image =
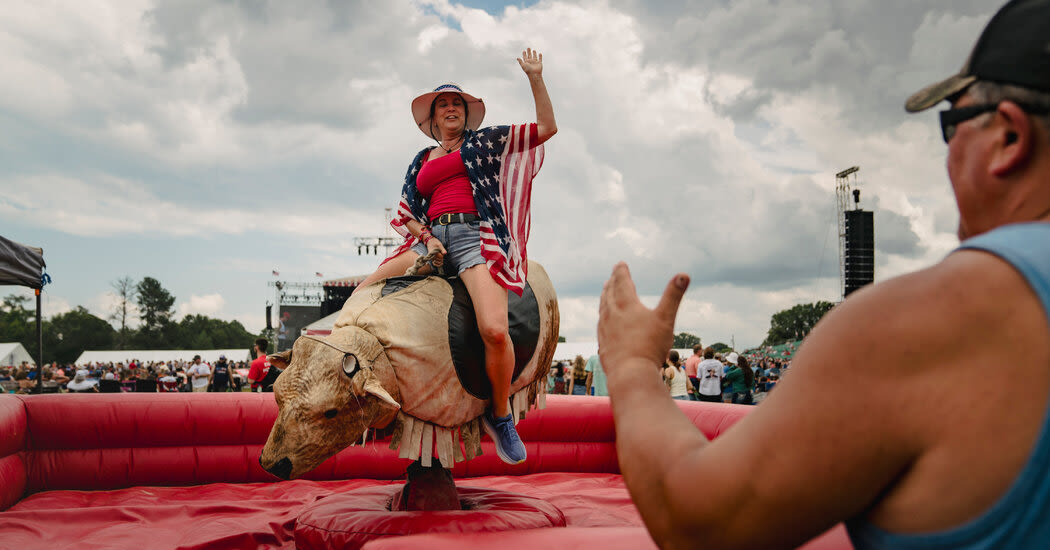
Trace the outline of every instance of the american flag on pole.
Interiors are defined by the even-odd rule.
[[[476,131],[466,131],[460,151],[471,183],[475,205],[481,218],[481,252],[494,279],[504,287],[521,295],[524,289],[527,272],[527,258],[526,247],[531,225],[531,181],[542,166],[544,151],[538,140],[536,123],[531,124],[489,127]],[[414,245],[416,241],[404,224],[413,219],[428,225],[426,214],[429,202],[416,191],[415,179],[429,148],[420,152],[409,167],[396,215],[390,225],[407,239],[385,262]]]

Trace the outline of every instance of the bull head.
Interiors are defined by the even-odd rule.
[[[321,462],[362,438],[368,427],[383,427],[393,419],[399,409],[397,386],[382,346],[375,337],[358,327],[343,327],[324,340],[308,336],[298,338],[291,350],[268,357],[270,362],[284,369],[274,384],[274,393],[279,412],[259,459],[260,465],[269,472],[283,479],[296,478],[318,466]],[[396,394],[392,397],[384,385]]]

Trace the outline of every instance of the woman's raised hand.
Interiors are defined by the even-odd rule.
[[[522,57],[516,59],[526,75],[531,88],[536,105],[536,119],[538,134],[538,144],[542,144],[557,132],[557,127],[553,112],[553,107],[542,76],[542,54],[530,48],[522,52]]]
[[[522,52],[522,56],[517,60],[523,71],[529,76],[536,75],[538,76],[542,74],[542,54],[529,48]]]

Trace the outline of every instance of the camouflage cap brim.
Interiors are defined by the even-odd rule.
[[[906,102],[905,109],[911,113],[923,111],[932,107],[938,103],[964,90],[971,84],[976,81],[978,77],[971,75],[957,74],[943,81],[930,85],[911,96]]]

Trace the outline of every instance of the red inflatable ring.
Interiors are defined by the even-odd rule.
[[[294,533],[296,549],[358,549],[368,541],[388,536],[399,536],[421,533],[469,533],[505,531],[566,526],[565,519],[560,509],[547,502],[533,497],[498,490],[464,487],[456,488],[465,510],[416,512],[393,512],[389,510],[390,501],[402,485],[390,485],[364,488],[328,496],[305,507],[297,519]]]

